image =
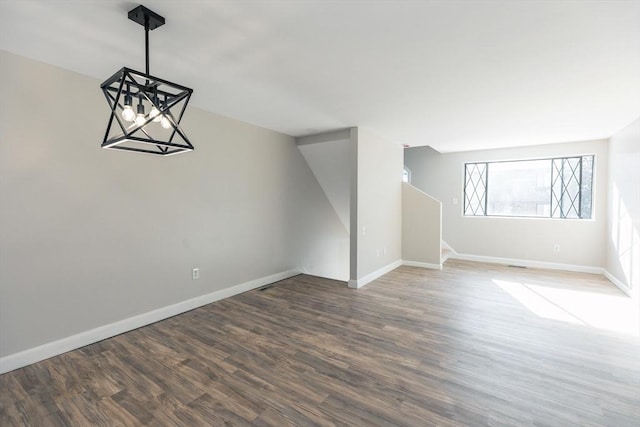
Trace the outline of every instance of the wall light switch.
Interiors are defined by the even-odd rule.
[[[459,204],[458,203],[458,198],[455,198],[455,196],[452,200],[452,204],[455,205]]]
[[[192,280],[196,280],[200,278],[199,268],[193,268],[192,271]]]

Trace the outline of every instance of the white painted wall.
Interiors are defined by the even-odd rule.
[[[440,266],[441,262],[442,203],[414,186],[403,182],[402,187],[402,258],[405,263],[432,268]]]
[[[606,246],[606,270],[630,290],[633,295],[638,297],[640,293],[640,118],[611,137],[609,145],[609,192]]]
[[[348,255],[334,251],[348,235],[291,137],[189,107],[183,121],[184,129],[196,148],[195,152],[166,158],[99,149],[110,111],[99,88],[100,81],[0,51],[0,256],[0,358],[143,313],[280,272],[300,268],[328,277],[343,275],[348,268]],[[200,280],[191,280],[191,268],[200,267]]]
[[[403,151],[401,146],[389,142],[362,128],[352,130],[352,149],[356,152],[353,156],[356,166],[352,170],[352,190],[351,254],[350,287],[360,287],[379,272],[398,264],[401,260],[402,220],[402,189]]]
[[[604,267],[606,239],[608,144],[606,140],[544,145],[516,148],[440,154],[427,147],[405,149],[405,163],[412,172],[412,184],[443,202],[443,238],[457,253],[480,256],[564,264],[575,266]],[[464,162],[530,159],[595,153],[594,220],[542,219],[482,217],[466,217],[462,215],[464,167]],[[552,251],[556,243],[560,245],[560,253]]]

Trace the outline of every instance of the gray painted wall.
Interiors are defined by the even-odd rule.
[[[403,182],[402,187],[402,261],[407,261],[437,265],[441,265],[441,249],[442,229],[441,225],[442,215],[442,203],[412,185]]]
[[[201,295],[294,268],[306,268],[316,274],[332,277],[349,256],[332,251],[348,235],[291,137],[189,107],[182,126],[196,147],[196,152],[166,158],[99,149],[109,112],[97,80],[0,51],[0,266],[0,356],[4,356]],[[199,267],[201,278],[193,282],[190,269]]]
[[[327,248],[332,254],[324,254],[337,262],[333,266],[334,274],[328,274],[326,270],[322,272],[317,271],[313,268],[317,260],[310,260],[305,264],[310,267],[304,272],[343,281],[349,281],[349,252],[350,202],[350,170],[352,163],[350,158],[349,131],[341,132],[333,132],[324,136],[335,135],[338,139],[329,138],[325,140],[315,135],[296,139],[297,146],[323,190],[325,195],[344,227],[344,233],[335,233],[341,238],[333,240],[332,248]],[[340,260],[335,259],[335,254],[340,254]],[[325,261],[320,265],[326,265]]]
[[[358,280],[394,262],[401,260],[402,214],[402,186],[403,151],[401,146],[389,142],[362,128],[352,129],[352,137],[357,140],[351,142],[357,153],[352,157],[357,165],[353,170],[356,189],[354,193],[352,185],[351,226],[352,245],[351,247],[352,261],[355,256],[356,266],[351,265],[351,280]],[[354,206],[354,194],[358,206]]]
[[[324,191],[329,201],[333,207],[344,226],[346,231],[349,232],[350,210],[349,211],[350,196],[349,185],[351,161],[349,157],[349,140],[340,140],[311,144],[297,145]]]
[[[628,287],[637,298],[640,294],[640,118],[633,123],[611,137],[609,147],[609,201],[608,206],[606,268],[610,273]]]
[[[443,240],[460,254],[506,258],[604,268],[606,239],[608,144],[606,140],[594,141],[543,145],[526,147],[441,154],[427,147],[405,149],[405,163],[412,172],[412,184],[441,201],[443,213]],[[481,217],[466,217],[462,215],[464,167],[464,162],[530,159],[595,153],[596,159],[594,205],[594,220],[540,219]],[[560,245],[560,252],[553,252],[555,243]]]

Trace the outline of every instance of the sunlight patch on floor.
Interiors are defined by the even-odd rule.
[[[623,295],[614,295],[570,289],[552,287],[520,282],[493,279],[493,282],[532,312],[540,317],[576,324],[580,324],[634,336],[640,336],[640,306],[633,299]]]

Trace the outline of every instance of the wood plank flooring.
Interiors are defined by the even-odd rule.
[[[338,425],[361,426],[393,425],[412,426],[506,425],[521,426],[640,426],[640,348],[639,337],[539,316],[505,289],[505,282],[517,287],[524,282],[554,290],[591,293],[608,298],[621,298],[621,293],[601,276],[513,268],[449,260],[442,271],[402,267],[359,290],[348,289],[344,283],[303,275],[276,283],[266,290],[254,290],[0,376],[0,426],[179,426],[238,425],[277,426]]]

